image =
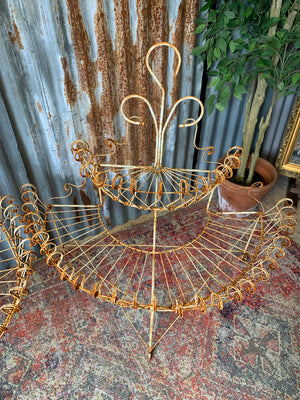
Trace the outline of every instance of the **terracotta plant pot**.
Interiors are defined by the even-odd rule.
[[[274,166],[270,163],[262,158],[259,158],[255,167],[255,172],[261,176],[263,180],[263,187],[248,187],[242,186],[227,180],[218,187],[219,207],[222,212],[240,212],[253,211],[261,200],[272,188],[277,179],[277,172]],[[222,163],[225,157],[223,157],[218,161]],[[248,161],[248,166],[250,165],[250,161]]]

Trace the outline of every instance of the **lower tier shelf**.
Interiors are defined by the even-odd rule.
[[[57,267],[62,279],[69,281],[75,289],[80,289],[102,300],[112,302],[120,306],[153,311],[174,311],[181,315],[185,310],[198,309],[204,313],[208,307],[215,306],[222,310],[224,303],[234,298],[242,299],[244,291],[255,291],[256,281],[268,279],[270,270],[277,268],[277,259],[284,255],[284,247],[290,244],[286,236],[292,232],[295,221],[293,216],[294,210],[286,199],[264,213],[260,211],[252,212],[242,218],[232,213],[221,213],[208,201],[207,205],[202,201],[192,206],[173,212],[173,224],[166,225],[164,217],[155,212],[148,216],[147,229],[139,233],[139,226],[118,228],[109,231],[105,225],[100,205],[72,206],[60,204],[58,200],[43,205],[35,194],[25,195],[29,198],[27,218],[28,229],[34,230],[34,240],[41,246],[41,253],[46,255],[48,265]]]

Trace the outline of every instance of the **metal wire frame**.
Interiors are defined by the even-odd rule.
[[[210,170],[181,169],[162,166],[165,133],[174,114],[180,104],[189,100],[197,103],[200,112],[197,118],[187,117],[177,128],[195,127],[194,144],[197,149],[203,152],[203,159],[213,165],[206,157],[211,155],[214,151],[213,147],[200,148],[196,147],[197,124],[202,118],[204,111],[203,103],[195,96],[186,96],[176,101],[165,118],[165,104],[166,96],[164,87],[151,68],[151,53],[158,47],[166,47],[173,50],[177,58],[177,63],[174,68],[173,80],[177,76],[181,63],[180,52],[170,43],[162,42],[152,46],[146,54],[146,66],[154,81],[158,86],[161,92],[160,114],[157,118],[150,103],[145,97],[134,94],[128,96],[123,99],[120,108],[121,113],[127,125],[127,132],[123,142],[119,143],[111,139],[106,141],[109,152],[101,154],[92,155],[86,142],[78,140],[73,143],[72,150],[76,161],[81,163],[80,173],[83,178],[90,177],[95,185],[99,190],[100,202],[102,202],[102,196],[107,195],[126,206],[133,207],[144,210],[175,210],[183,206],[187,206],[198,201],[225,179],[232,177],[232,169],[239,166],[239,158],[243,153],[243,149],[239,147],[231,148],[226,158],[222,164],[215,166]],[[127,143],[129,125],[145,126],[145,122],[138,115],[127,116],[125,111],[126,105],[132,99],[136,99],[146,104],[152,118],[156,135],[155,152],[155,159],[153,165],[143,166],[114,164],[107,162],[107,158],[111,156],[117,151],[117,147]]]
[[[34,273],[34,269],[32,263],[36,256],[32,249],[32,244],[29,236],[26,234],[22,215],[19,211],[19,207],[14,203],[14,199],[10,196],[0,197],[0,339],[6,331],[11,320],[15,313],[19,312],[22,309],[20,305],[22,298],[28,294],[27,284],[30,276]]]
[[[134,98],[145,103],[152,117],[156,133],[155,162],[150,166],[117,165],[108,162],[108,157],[113,155],[119,145],[126,145],[127,135],[122,143],[111,140],[106,141],[110,153],[92,155],[86,142],[77,140],[72,146],[75,160],[81,163],[80,173],[84,180],[81,191],[87,178],[91,179],[99,193],[99,204],[75,205],[71,202],[75,185],[65,184],[66,196],[42,202],[37,195],[35,187],[26,184],[22,189],[24,219],[27,231],[40,246],[48,264],[57,268],[62,279],[70,281],[74,288],[82,290],[97,298],[120,306],[131,324],[147,348],[150,358],[153,350],[164,335],[154,343],[153,338],[155,312],[175,312],[176,320],[189,310],[199,310],[204,314],[209,307],[223,308],[224,303],[235,298],[241,300],[245,291],[255,291],[256,281],[268,279],[270,270],[277,268],[277,259],[284,255],[284,248],[291,243],[286,237],[292,233],[295,220],[291,202],[285,199],[266,212],[258,201],[259,210],[247,213],[221,213],[211,205],[214,189],[233,174],[233,169],[238,168],[243,150],[238,147],[229,150],[223,163],[211,164],[211,170],[196,170],[169,168],[162,165],[165,131],[178,105],[187,100],[197,101],[201,113],[196,119],[188,118],[178,127],[195,126],[203,114],[203,104],[195,97],[185,97],[177,101],[164,122],[165,108],[165,90],[149,65],[151,52],[158,46],[166,46],[174,50],[177,60],[174,76],[178,73],[181,61],[178,49],[167,43],[161,43],[151,47],[146,56],[146,66],[161,91],[161,101],[160,116],[157,120],[151,105],[144,97],[136,95],[126,96],[121,105],[121,112],[128,125],[144,125],[143,121],[137,116],[126,116],[125,104]],[[148,229],[149,235],[143,238],[126,235],[126,231],[108,230],[102,214],[104,195],[126,206],[151,211],[152,222]],[[204,225],[198,227],[191,238],[175,244],[163,235],[164,229],[160,222],[159,213],[163,211],[175,212],[200,201],[208,201],[202,217],[207,220]],[[126,312],[128,308],[145,310],[150,313],[149,339],[147,344]],[[203,158],[213,153],[214,147],[203,148]]]
[[[162,165],[165,131],[178,105],[187,100],[197,101],[201,113],[196,119],[188,118],[178,127],[195,126],[203,114],[203,105],[197,98],[186,97],[177,101],[164,122],[165,108],[165,91],[150,66],[150,54],[157,46],[166,46],[174,50],[177,60],[174,76],[178,73],[181,61],[179,51],[168,43],[161,43],[151,47],[146,56],[146,65],[162,94],[160,114],[158,121],[150,104],[143,96],[131,95],[126,97],[121,104],[121,112],[128,125],[143,125],[143,121],[137,116],[127,116],[124,110],[127,102],[135,98],[145,103],[152,117],[156,131],[155,162],[150,166],[117,165],[106,161],[108,157],[113,155],[119,145],[126,145],[127,137],[121,144],[111,139],[107,143],[110,153],[92,156],[87,143],[80,141],[73,142],[72,149],[75,158],[81,165],[80,173],[84,180],[81,188],[71,184],[65,184],[66,196],[43,201],[38,197],[36,188],[30,184],[22,186],[23,214],[22,221],[33,245],[38,244],[42,255],[46,256],[47,265],[57,268],[62,280],[68,280],[76,290],[82,290],[98,299],[116,304],[122,309],[126,317],[146,347],[150,358],[153,350],[178,319],[187,311],[196,310],[205,313],[209,307],[223,308],[224,303],[234,299],[242,300],[245,291],[254,292],[257,281],[268,279],[270,271],[277,268],[277,260],[284,255],[284,248],[290,244],[289,237],[296,222],[291,201],[285,199],[266,212],[258,201],[258,210],[241,214],[219,212],[212,204],[212,198],[216,187],[233,175],[233,170],[239,166],[242,149],[238,147],[229,150],[223,163],[211,164],[211,170],[197,170],[170,168]],[[126,206],[151,211],[151,219],[144,237],[123,229],[108,230],[102,212],[103,201],[106,195]],[[206,205],[203,209],[202,218],[205,223],[196,223],[190,230],[190,237],[175,243],[167,236],[160,215],[164,212],[175,213],[193,204],[203,204],[206,200]],[[86,205],[74,205],[74,190],[84,190],[87,178],[92,181],[99,193],[99,203]],[[150,314],[148,342],[143,338],[127,312],[130,308],[134,310],[145,310]],[[176,319],[157,341],[153,337],[155,316],[160,312],[173,312]],[[214,152],[213,146],[202,149],[204,158]]]
[[[101,210],[101,204],[85,205],[70,205],[60,198],[52,199],[45,203],[39,199],[33,186],[27,185],[22,188],[23,194],[26,230],[32,235],[34,243],[38,243],[48,265],[56,267],[62,280],[68,280],[75,290],[79,289],[100,300],[113,303],[121,307],[128,318],[125,310],[129,308],[149,311],[152,319],[156,312],[173,312],[180,318],[188,310],[197,310],[204,313],[211,307],[223,308],[224,303],[234,299],[242,300],[244,292],[249,291],[254,293],[256,284],[260,280],[268,280],[270,272],[278,267],[278,259],[284,256],[284,248],[290,245],[288,236],[293,233],[293,228],[296,222],[291,201],[284,199],[266,212],[260,211],[252,212],[238,219],[234,213],[220,213],[211,205],[209,196],[207,207],[203,209],[202,218],[206,218],[206,222],[195,229],[194,236],[178,244],[166,239],[163,225],[158,218],[148,225],[148,235],[140,237],[137,231],[135,236],[131,231],[115,230],[109,231],[105,225]],[[158,342],[152,344],[153,326],[152,321],[147,349],[150,355]],[[66,197],[72,198],[73,186],[67,186],[68,193]]]
[[[218,305],[221,309],[223,303],[244,291],[243,285],[253,289],[252,281],[256,281],[260,273],[267,277],[266,271],[277,267],[276,259],[283,255],[282,249],[289,245],[288,235],[292,234],[295,223],[294,210],[289,199],[284,199],[271,209],[264,213],[259,211],[249,213],[247,217],[237,218],[234,213],[221,213],[207,206],[203,213],[206,220],[199,228],[194,237],[180,243],[164,243],[165,237],[157,237],[157,245],[154,252],[152,241],[144,242],[139,238],[125,237],[122,231],[109,231],[104,223],[100,205],[70,205],[60,203],[58,198],[44,204],[40,201],[33,186],[26,185],[22,188],[24,203],[26,230],[33,234],[33,241],[41,244],[41,253],[47,255],[47,264],[56,266],[61,274],[61,279],[67,279],[72,283],[75,289],[79,288],[100,299],[113,302],[123,306],[151,310],[153,305],[146,291],[141,289],[149,277],[149,266],[154,255],[161,270],[159,278],[166,296],[155,299],[156,310],[178,312],[179,303],[184,311]],[[169,284],[175,280],[178,286],[172,291]],[[185,264],[181,263],[180,259],[184,254]],[[137,286],[133,279],[139,276]],[[186,279],[187,284],[179,284]],[[153,228],[149,234],[152,239]],[[171,261],[177,259],[177,265]],[[68,197],[73,192],[69,189]]]

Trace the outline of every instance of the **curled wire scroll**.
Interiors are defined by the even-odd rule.
[[[101,168],[98,163],[93,161],[93,157],[87,143],[78,140],[71,145],[75,160],[81,163],[80,173],[83,178],[90,178],[99,190],[100,197],[102,200],[102,192],[124,205],[146,210],[156,209],[173,210],[200,200],[217,186],[233,175],[233,169],[237,168],[240,164],[240,157],[243,153],[243,149],[239,147],[234,147],[228,151],[223,162],[216,165],[216,168],[210,171],[192,170],[182,170],[163,167],[157,171],[153,166],[145,167],[139,167],[113,166],[109,165],[105,168]],[[204,154],[211,154],[213,151],[213,147],[207,147]]]
[[[120,109],[122,115],[126,122],[126,135],[122,143],[118,143],[113,140],[107,140],[106,144],[111,150],[109,154],[92,154],[87,143],[80,140],[75,141],[72,145],[75,160],[81,162],[80,175],[84,178],[89,177],[99,190],[99,194],[102,200],[102,194],[106,195],[126,206],[135,207],[145,210],[173,210],[200,200],[209,193],[226,178],[230,178],[233,174],[232,170],[238,167],[240,163],[239,159],[244,151],[239,147],[232,148],[227,154],[222,164],[217,164],[214,169],[208,170],[180,169],[171,167],[162,166],[164,139],[167,128],[179,105],[188,100],[196,102],[199,107],[200,113],[197,118],[186,118],[178,127],[195,127],[194,144],[197,149],[203,151],[202,158],[212,164],[205,158],[214,152],[214,146],[201,148],[196,146],[197,124],[203,116],[204,110],[202,102],[197,97],[189,96],[181,98],[175,102],[165,120],[165,102],[166,96],[165,89],[150,65],[152,52],[158,47],[166,47],[173,50],[177,61],[173,78],[177,76],[181,62],[180,53],[174,46],[164,41],[151,47],[146,56],[146,66],[154,81],[158,86],[161,93],[160,112],[159,119],[155,114],[151,104],[145,97],[134,94],[128,96],[122,101]],[[145,122],[138,115],[128,116],[125,112],[125,104],[133,98],[140,100],[146,105],[151,115],[156,133],[155,164],[146,166],[139,166],[112,164],[99,162],[99,157],[105,157],[111,155],[116,151],[117,145],[122,145],[127,142],[129,125],[144,126]]]
[[[294,209],[286,199],[268,211],[264,216],[260,213],[239,220],[230,215],[208,211],[205,229],[199,231],[190,242],[170,245],[160,244],[154,251],[149,243],[140,245],[108,230],[103,222],[99,205],[89,205],[90,213],[85,213],[86,206],[67,207],[60,203],[59,198],[55,198],[49,211],[49,206],[40,201],[33,185],[27,185],[22,188],[24,219],[27,232],[32,235],[34,242],[39,244],[41,254],[46,256],[46,261],[49,266],[56,266],[63,280],[68,280],[76,290],[80,289],[102,300],[112,302],[123,307],[159,311],[174,311],[181,316],[188,310],[197,309],[204,313],[209,307],[216,306],[221,310],[225,302],[235,298],[242,301],[245,291],[255,292],[256,283],[260,280],[268,280],[271,271],[277,268],[277,260],[284,256],[284,248],[290,245],[289,236],[295,224]],[[150,299],[148,282],[151,270],[151,261],[154,256],[157,263],[157,268],[160,296]],[[90,226],[83,227],[78,219],[80,215],[85,215],[99,231],[95,236],[90,236]],[[46,221],[50,222],[52,212],[56,223],[51,231],[46,230]],[[170,291],[169,284],[173,275],[177,283]],[[206,247],[205,243],[211,243],[212,238],[217,241],[213,248]],[[60,234],[69,240],[62,244],[59,238]],[[179,257],[184,255],[188,256],[183,264]],[[171,260],[178,260],[174,265]]]
[[[155,167],[160,167],[162,163],[163,148],[164,142],[164,138],[167,127],[179,104],[188,100],[196,101],[200,108],[200,115],[195,119],[191,119],[191,122],[186,123],[187,118],[184,123],[178,125],[178,128],[195,126],[201,119],[204,112],[204,108],[202,102],[197,98],[193,96],[186,96],[176,101],[169,113],[164,123],[165,99],[166,96],[165,89],[150,66],[150,56],[154,49],[162,46],[166,46],[174,50],[175,54],[177,57],[177,63],[173,77],[173,79],[177,76],[181,63],[181,57],[177,48],[169,43],[164,42],[153,45],[148,51],[146,57],[146,65],[149,72],[161,91],[161,100],[159,121],[158,122],[150,102],[145,97],[134,94],[128,96],[124,98],[121,104],[120,110],[123,117],[127,123],[137,125],[144,125],[144,121],[140,120],[136,121],[125,115],[124,106],[128,100],[135,98],[143,101],[147,106],[150,112],[154,124],[156,135],[155,163]]]
[[[34,269],[31,262],[36,258],[36,254],[32,251],[32,244],[31,235],[27,234],[24,223],[23,215],[21,214],[18,206],[14,201],[13,197],[9,196],[0,197],[0,339],[6,331],[11,320],[15,313],[21,311],[20,305],[22,298],[28,294],[27,283],[30,275],[34,274]]]

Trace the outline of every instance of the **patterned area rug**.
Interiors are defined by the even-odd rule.
[[[83,293],[76,291],[66,282],[60,281],[57,271],[46,266],[43,258],[35,264],[36,272],[29,286],[30,294],[24,299],[22,312],[15,317],[0,343],[0,400],[66,400],[70,399],[117,400],[183,399],[204,400],[288,400],[300,398],[299,339],[299,282],[300,248],[293,244],[286,252],[286,258],[279,260],[279,270],[272,272],[269,282],[257,284],[256,294],[247,294],[242,302],[227,303],[222,311],[210,309],[205,316],[199,312],[189,312],[179,319],[158,345],[150,362],[144,346],[132,328],[122,310],[113,304],[103,303]],[[185,211],[174,221],[165,217],[164,223],[169,235],[185,236],[191,227],[186,218],[189,214]],[[131,310],[130,314],[136,326],[147,331],[148,315],[141,310]],[[163,329],[172,323],[174,316],[164,312],[157,320],[156,331],[158,337],[163,333]],[[148,223],[129,228],[128,234],[137,233],[142,236],[147,233]]]

